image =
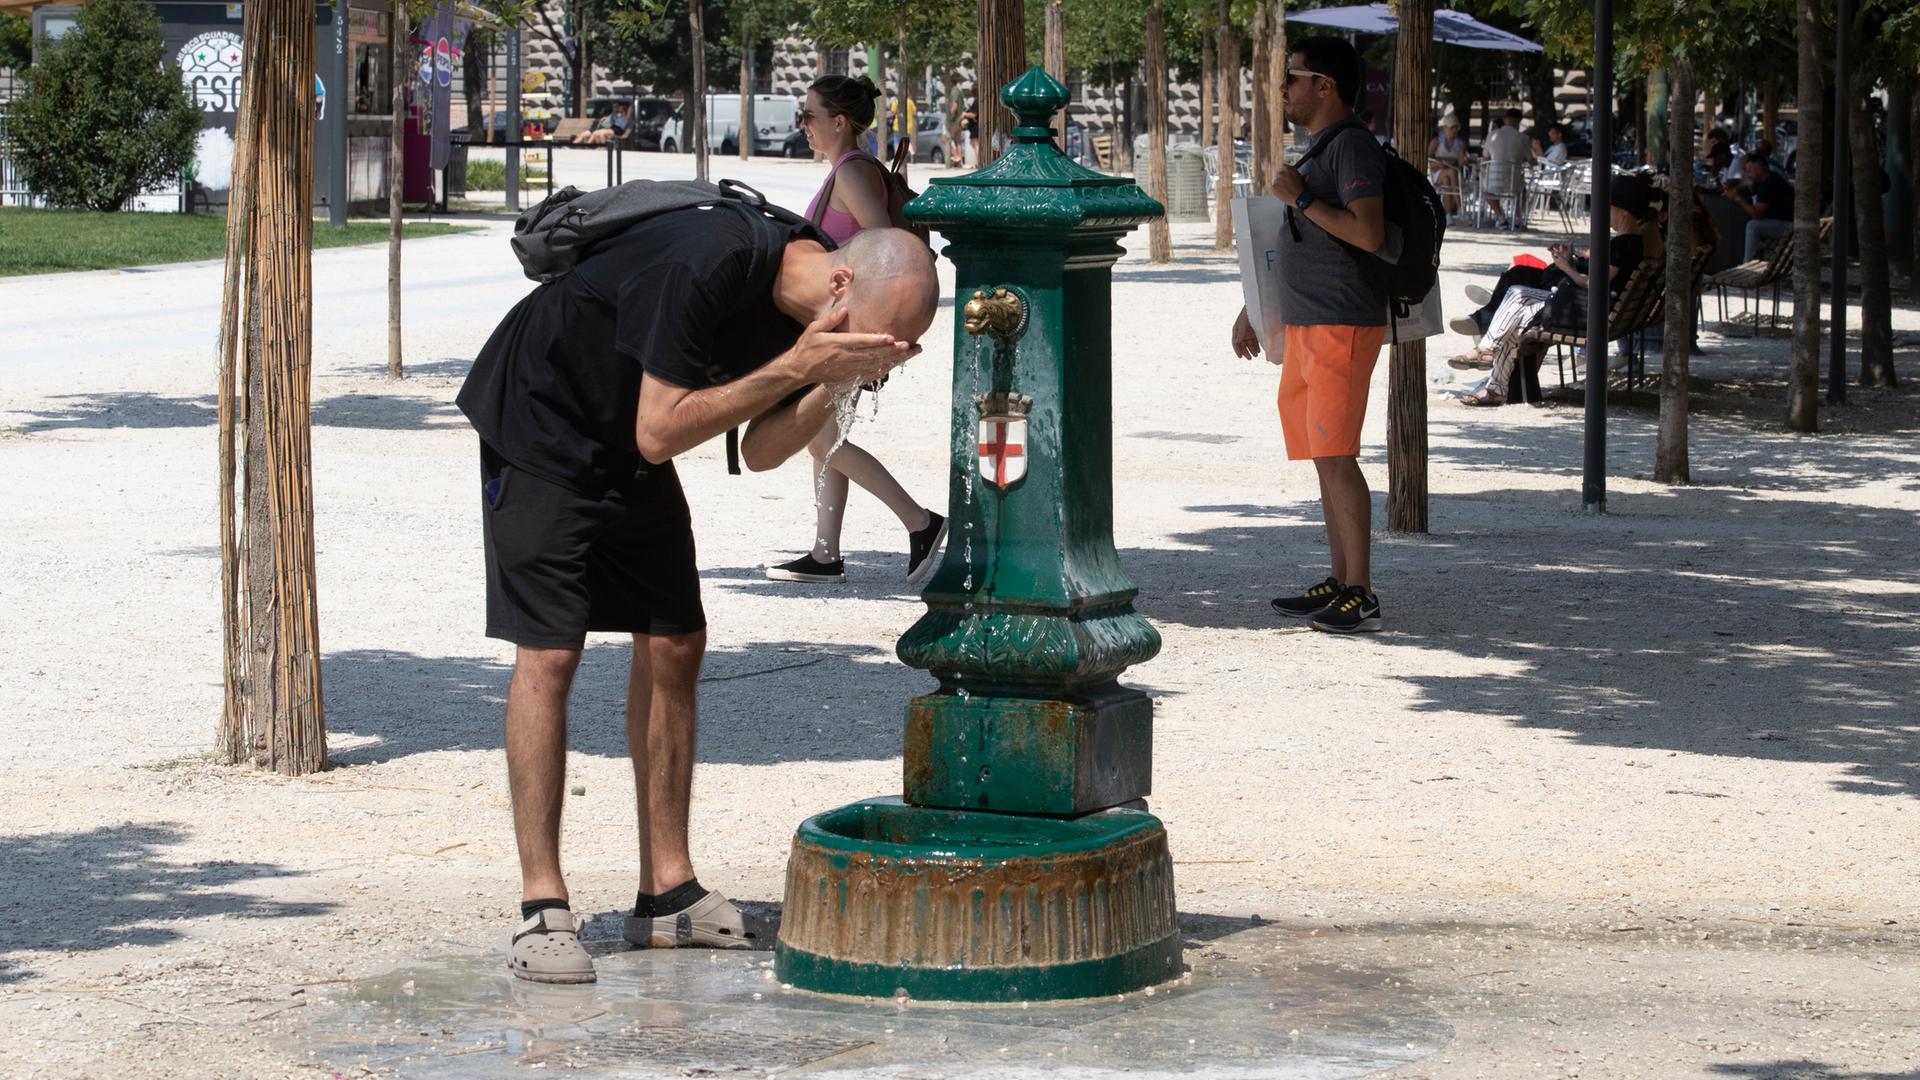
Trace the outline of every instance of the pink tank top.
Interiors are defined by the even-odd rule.
[[[829,204],[822,207],[822,199],[830,199],[830,184],[825,182],[808,207],[807,220],[817,222],[820,229],[838,245],[843,244],[862,229],[854,215],[835,209]],[[849,159],[865,153],[857,148],[843,155],[836,161],[829,177],[829,182],[833,180],[842,165]]]

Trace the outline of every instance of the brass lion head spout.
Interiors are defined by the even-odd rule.
[[[990,333],[996,337],[1005,338],[1013,336],[1023,329],[1026,321],[1026,305],[1022,298],[1008,289],[1002,287],[994,289],[991,295],[985,290],[976,290],[963,308],[964,326],[967,333],[974,336]]]

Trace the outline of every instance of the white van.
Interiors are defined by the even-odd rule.
[[[753,95],[754,153],[780,154],[789,135],[794,131],[802,101],[790,96],[758,94]],[[737,154],[739,150],[740,94],[708,93],[707,100],[708,145],[710,152],[726,155]],[[663,130],[661,149],[667,152],[692,152],[691,142],[684,136],[687,109],[684,104]]]

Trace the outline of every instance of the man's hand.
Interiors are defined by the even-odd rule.
[[[1286,204],[1293,205],[1306,190],[1305,176],[1292,166],[1284,164],[1274,178],[1272,185],[1273,194]]]
[[[801,382],[833,386],[872,382],[922,351],[917,344],[899,341],[886,334],[856,334],[839,331],[847,320],[847,310],[842,306],[808,326],[789,353],[789,361]]]
[[[1232,331],[1232,346],[1236,356],[1245,359],[1251,359],[1260,355],[1261,349],[1257,334],[1251,326],[1247,310],[1244,305],[1234,324]]]

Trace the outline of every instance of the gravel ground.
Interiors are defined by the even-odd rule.
[[[1179,226],[1173,266],[1149,266],[1141,235],[1115,275],[1116,541],[1166,648],[1129,677],[1158,701],[1154,806],[1173,836],[1183,911],[1276,920],[1300,928],[1301,961],[1393,968],[1425,989],[1458,1038],[1405,1076],[1899,1077],[1919,1072],[1920,570],[1912,554],[1920,505],[1920,394],[1856,389],[1811,438],[1783,432],[1786,342],[1703,336],[1690,488],[1650,482],[1656,406],[1645,392],[1615,398],[1608,516],[1579,512],[1580,408],[1465,410],[1438,391],[1430,400],[1432,533],[1376,536],[1375,571],[1389,630],[1357,641],[1275,625],[1265,598],[1325,573],[1312,470],[1285,461],[1272,403],[1278,371],[1229,353],[1237,271],[1203,226]],[[315,493],[331,770],[293,781],[211,763],[219,677],[213,341],[221,270],[215,263],[0,282],[0,460],[12,482],[1,508],[0,732],[12,748],[0,794],[0,1014],[13,1038],[8,1073],[35,1076],[316,1075],[275,1034],[299,1023],[303,990],[504,936],[517,898],[499,736],[510,650],[482,637],[473,437],[451,402],[469,361],[500,314],[526,290],[497,221],[486,232],[408,244],[407,380],[386,381],[383,249],[315,254]],[[699,537],[712,636],[693,818],[702,882],[747,900],[778,900],[790,830],[807,813],[897,788],[904,701],[930,684],[891,653],[920,606],[903,584],[905,538],[882,506],[856,497],[845,536],[853,582],[830,590],[765,582],[759,567],[808,545],[812,492],[803,467],[732,478],[714,444],[681,460]],[[635,832],[619,711],[627,647],[595,638],[576,690],[566,855],[577,904],[610,913],[631,896]],[[952,311],[943,309],[917,358],[855,429],[917,495],[942,504]],[[1448,244],[1447,296],[1549,238],[1467,235]],[[825,171],[810,163],[724,161],[716,170],[798,203]],[[1379,493],[1386,485],[1383,364],[1361,463]],[[1920,379],[1920,312],[1897,312],[1903,374]],[[687,159],[631,154],[627,175],[672,175]],[[560,164],[590,180],[600,158]]]

